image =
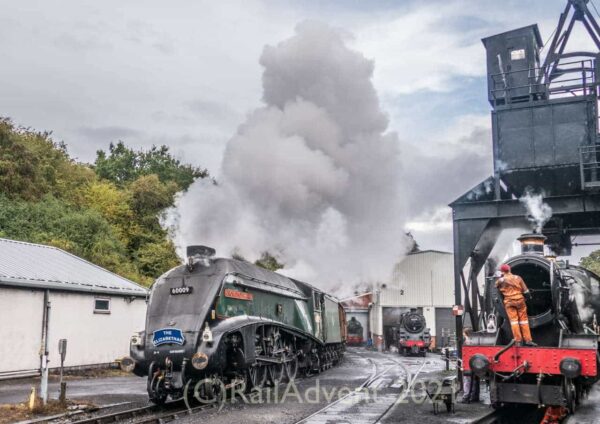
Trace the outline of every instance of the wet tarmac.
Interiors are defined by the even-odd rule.
[[[68,378],[67,383],[67,398],[76,401],[89,401],[99,406],[124,402],[148,403],[145,379],[132,375],[128,376],[89,378]],[[39,377],[5,381],[0,381],[0,404],[13,404],[26,401],[30,395],[32,387],[39,389]],[[49,380],[49,399],[58,399],[60,387],[58,378],[52,376]]]
[[[567,418],[564,422],[564,424],[587,424],[600,423],[600,387],[597,383],[592,389],[586,399],[582,400],[581,404],[577,407],[576,414]]]
[[[235,402],[226,402],[220,408],[212,408],[201,411],[191,416],[179,416],[174,422],[180,423],[245,424],[274,422],[284,424],[312,424],[345,423],[356,424],[404,422],[411,423],[468,423],[491,412],[489,405],[482,404],[456,404],[454,413],[447,413],[443,406],[439,415],[434,415],[432,405],[425,392],[422,382],[454,375],[454,371],[446,372],[444,363],[439,355],[429,354],[426,358],[416,357],[402,357],[397,354],[372,351],[361,348],[349,348],[341,364],[315,376],[297,379],[293,385],[285,385],[277,390],[264,388],[260,395],[236,396]],[[145,379],[133,376],[86,379],[73,379],[68,382],[68,398],[75,400],[90,401],[98,405],[104,405],[123,402],[133,402],[126,407],[148,405]],[[36,384],[40,379],[28,379],[0,383],[0,404],[22,402],[29,395],[32,384]],[[54,379],[50,385],[50,395],[58,397],[58,382]]]

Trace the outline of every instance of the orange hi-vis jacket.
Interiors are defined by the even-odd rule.
[[[505,273],[503,277],[499,278],[496,282],[496,286],[502,294],[505,302],[512,300],[519,300],[524,299],[524,293],[528,292],[528,289],[523,280],[520,276],[509,273]]]

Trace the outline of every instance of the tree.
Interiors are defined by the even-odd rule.
[[[183,164],[172,156],[167,146],[163,145],[159,147],[154,146],[149,150],[134,150],[126,147],[120,140],[116,145],[110,143],[108,153],[101,150],[97,151],[95,166],[97,175],[118,185],[123,186],[136,180],[140,177],[152,174],[156,174],[162,183],[174,182],[181,190],[186,190],[195,179],[209,177],[208,171],[188,164]]]
[[[0,191],[10,199],[18,198],[29,200],[38,200],[46,194],[50,193],[59,198],[76,201],[79,192],[78,189],[95,178],[94,172],[87,166],[74,163],[67,153],[65,143],[55,143],[48,132],[35,132],[29,129],[15,127],[9,119],[0,117]]]
[[[58,247],[135,281],[148,284],[167,270],[179,263],[173,243],[169,240],[167,231],[161,227],[159,219],[164,209],[173,205],[177,193],[188,188],[194,179],[208,177],[208,171],[184,164],[172,157],[167,146],[154,147],[146,151],[134,151],[121,142],[110,146],[108,153],[99,150],[95,166],[79,163],[70,158],[65,144],[53,142],[50,132],[39,132],[16,126],[8,119],[0,117],[0,236]]]
[[[600,276],[600,250],[594,251],[588,256],[581,259],[580,265]]]
[[[255,265],[256,265],[269,270],[274,271],[284,268],[285,264],[281,263],[272,255],[268,251],[263,251],[259,259],[255,261]]]

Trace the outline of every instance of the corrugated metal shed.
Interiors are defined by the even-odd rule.
[[[25,287],[109,294],[118,294],[145,297],[148,291],[143,287],[127,279],[60,249],[54,247],[0,238],[0,285],[18,287]]]
[[[382,289],[380,302],[382,306],[402,306],[413,307],[424,306],[445,307],[454,305],[454,288],[453,257],[452,253],[432,250],[427,250],[407,255],[402,261],[395,266],[391,281],[386,288]]]

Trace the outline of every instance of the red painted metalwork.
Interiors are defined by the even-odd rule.
[[[568,357],[576,359],[581,362],[583,376],[595,377],[597,373],[596,350],[590,349],[557,348],[547,347],[512,347],[501,355],[498,362],[494,363],[494,356],[506,346],[479,346],[463,345],[463,365],[465,370],[470,370],[469,362],[470,358],[476,354],[482,354],[487,357],[490,362],[490,370],[497,372],[512,372],[526,361],[529,366],[527,373],[539,374],[541,372],[547,374],[561,374],[559,367],[561,360]]]
[[[414,346],[421,347],[425,347],[425,343],[423,341],[417,340],[408,340],[404,341],[401,341],[399,342],[401,346],[406,347],[410,347]]]
[[[252,293],[249,293],[231,289],[225,289],[224,292],[225,297],[227,297],[242,300],[247,300],[249,301],[253,299],[253,297]]]
[[[347,344],[352,344],[356,345],[361,344],[364,342],[363,338],[360,336],[354,336],[348,335],[347,338]]]

